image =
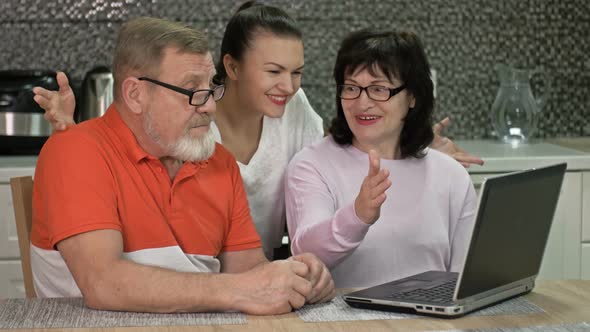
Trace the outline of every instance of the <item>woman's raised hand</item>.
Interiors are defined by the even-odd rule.
[[[360,191],[355,201],[355,211],[358,218],[362,221],[368,224],[372,224],[379,218],[381,206],[385,202],[386,198],[385,191],[391,186],[391,182],[389,179],[389,171],[380,169],[380,159],[376,151],[370,150],[368,155],[369,157],[369,169],[368,174],[363,181]]]
[[[53,91],[38,87],[33,87],[34,99],[38,105],[45,110],[44,118],[51,123],[53,129],[59,131],[64,130],[75,123],[73,118],[75,106],[75,97],[68,80],[67,76],[62,72],[57,72],[57,82],[59,87],[59,91]]]

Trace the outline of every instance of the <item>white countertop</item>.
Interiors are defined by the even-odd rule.
[[[568,162],[568,171],[575,171],[590,170],[590,153],[565,147],[547,142],[537,142],[515,147],[498,141],[486,140],[459,140],[455,142],[465,150],[481,157],[485,162],[484,166],[473,165],[468,169],[471,174],[484,173],[498,173],[543,166],[561,162]],[[7,183],[10,177],[32,175],[36,164],[37,156],[0,156],[0,183]]]
[[[9,183],[11,177],[24,176],[33,175],[37,159],[37,156],[0,156],[0,183]]]
[[[590,170],[590,153],[564,147],[546,142],[538,142],[521,145],[514,147],[509,144],[502,143],[498,141],[486,140],[459,140],[455,143],[468,152],[480,156],[485,162],[484,166],[480,166],[474,165],[469,168],[469,173],[485,173],[504,172],[524,169],[543,166],[561,162],[567,162],[568,166],[568,171],[573,171]]]

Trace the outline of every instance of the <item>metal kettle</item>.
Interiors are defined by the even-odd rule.
[[[113,101],[113,92],[114,80],[111,71],[106,67],[96,67],[87,73],[82,84],[81,90],[81,105],[78,116],[78,122],[83,121],[102,116]]]

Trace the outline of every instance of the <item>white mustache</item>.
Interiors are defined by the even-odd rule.
[[[203,114],[200,116],[195,120],[190,123],[189,128],[192,128],[202,126],[206,126],[211,124],[212,120],[210,116],[206,114]]]

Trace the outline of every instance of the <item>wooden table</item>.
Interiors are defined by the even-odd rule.
[[[294,313],[277,316],[247,316],[248,325],[188,326],[128,327],[114,328],[57,329],[36,329],[33,331],[80,331],[91,332],[106,331],[113,332],[120,331],[124,332],[137,331],[229,331],[233,330],[248,331],[355,331],[359,332],[388,331],[408,331],[441,330],[505,327],[519,327],[586,322],[590,322],[590,280],[566,280],[562,281],[539,281],[533,292],[525,295],[528,300],[544,309],[545,313],[522,315],[488,316],[474,316],[455,319],[430,318],[387,320],[305,323]],[[22,329],[12,331],[28,331]]]

